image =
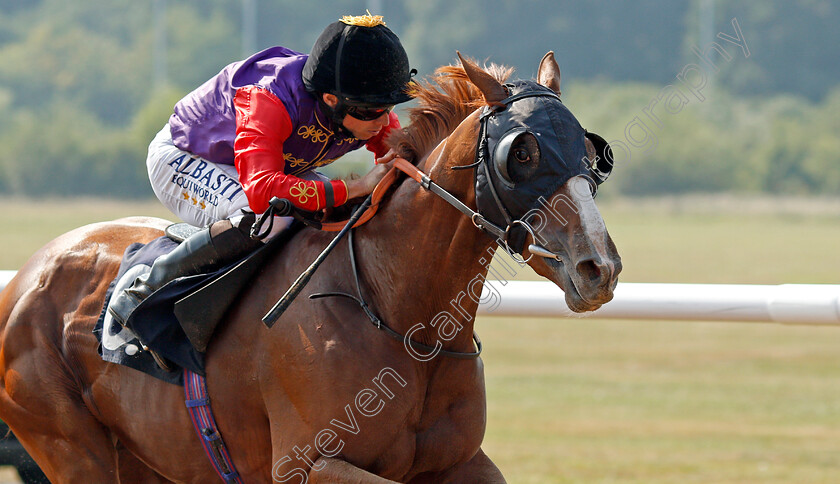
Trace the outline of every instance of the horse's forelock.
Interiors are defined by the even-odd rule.
[[[462,65],[448,65],[439,67],[431,78],[414,83],[411,93],[419,102],[418,106],[409,109],[409,125],[402,130],[393,132],[386,143],[402,157],[414,163],[421,159],[443,139],[447,136],[472,112],[485,104],[481,93],[469,80]],[[492,64],[484,69],[500,82],[504,82],[513,72],[513,68]]]

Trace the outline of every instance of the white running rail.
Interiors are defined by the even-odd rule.
[[[681,320],[747,322],[770,322],[790,324],[825,325],[840,325],[840,285],[818,284],[746,285],[728,284],[690,284],[620,283],[615,291],[615,298],[596,311],[583,314],[574,313],[565,305],[563,292],[554,284],[546,281],[510,281],[503,285],[501,281],[489,280],[483,290],[479,306],[479,315],[511,317],[583,318],[651,320]],[[14,278],[15,271],[0,271],[0,291]]]
[[[565,305],[563,292],[554,284],[546,281],[512,281],[503,286],[500,281],[489,280],[483,291],[479,311],[480,315],[515,317],[564,317],[610,319],[770,322],[792,324],[840,325],[840,285],[818,284],[747,285],[729,284],[672,284],[650,283],[619,283],[613,300],[595,311],[582,314],[574,313]]]

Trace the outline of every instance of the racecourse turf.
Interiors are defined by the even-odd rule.
[[[769,324],[523,319],[484,317],[476,324],[483,341],[488,391],[488,424],[484,448],[512,483],[835,483],[840,475],[840,329]],[[649,200],[599,199],[605,221],[624,260],[624,282],[777,283],[840,283],[840,207],[836,200],[763,200],[705,196]],[[135,214],[171,217],[158,204],[105,201],[29,201],[0,199],[0,269],[17,269],[36,248],[57,235],[82,224]],[[523,271],[516,277],[527,279],[536,277]]]

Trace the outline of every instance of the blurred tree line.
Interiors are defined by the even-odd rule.
[[[562,68],[564,98],[587,128],[626,145],[628,155],[617,159],[614,182],[603,188],[627,194],[651,194],[696,191],[735,191],[840,194],[840,65],[836,62],[840,48],[840,4],[825,0],[710,0],[611,2],[607,0],[464,0],[303,2],[288,0],[248,0],[256,5],[254,41],[242,35],[244,1],[192,0],[136,2],[125,0],[0,0],[0,195],[59,196],[80,195],[151,196],[144,165],[146,145],[167,119],[174,102],[230,62],[243,58],[247,49],[280,44],[306,53],[324,26],[344,14],[359,14],[372,7],[404,41],[413,65],[424,75],[455,58],[455,49],[475,58],[515,66],[519,77],[533,77],[540,56],[553,49]],[[663,110],[666,87],[673,86],[688,99],[677,113]],[[735,17],[750,55],[717,34],[736,35],[731,18]],[[730,58],[709,51],[713,68],[703,64],[694,50],[706,51],[714,40]],[[690,63],[705,66],[706,78],[676,79]],[[704,81],[701,102],[685,84]]]

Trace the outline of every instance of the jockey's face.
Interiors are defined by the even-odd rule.
[[[347,114],[342,120],[342,124],[347,130],[351,132],[354,137],[361,140],[367,140],[377,135],[383,128],[389,124],[390,120],[388,111],[384,111],[382,115],[375,119],[366,121],[358,119]],[[325,93],[322,98],[326,104],[333,108],[337,106],[338,100],[336,96],[331,94]]]

